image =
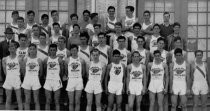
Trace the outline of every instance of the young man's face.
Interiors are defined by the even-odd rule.
[[[18,27],[21,28],[19,27],[24,27],[24,21],[22,20],[17,20]]]
[[[88,21],[90,16],[89,13],[84,13],[83,15],[83,19],[84,21]]]
[[[54,14],[53,12],[51,16],[53,20],[54,21],[58,21],[59,19],[58,12],[54,12]]]
[[[60,47],[65,46],[65,42],[64,39],[58,39],[58,47]]]
[[[177,40],[176,42],[175,40],[175,48],[182,48],[182,44],[181,40]]]
[[[122,27],[117,25],[115,25],[115,31],[117,32],[121,32],[122,31]]]
[[[39,36],[39,27],[33,27],[32,29],[33,33],[35,36]]]
[[[140,39],[136,39],[136,41],[139,46],[143,46],[145,42],[143,39],[139,38]]]
[[[57,49],[53,47],[50,47],[49,50],[49,52],[48,52],[51,56],[55,56],[57,51]]]
[[[161,58],[161,54],[159,53],[155,53],[154,56],[155,61],[156,60],[160,60]]]
[[[157,26],[156,25],[153,29],[154,34],[159,34],[160,30],[161,29]]]
[[[165,45],[164,41],[160,40],[162,41],[158,41],[158,49],[163,49]]]
[[[92,57],[94,61],[98,60],[99,58],[99,51],[94,51],[96,52],[92,52]]]
[[[43,25],[44,24],[48,24],[49,22],[49,18],[48,17],[44,17],[42,20]]]
[[[128,8],[126,8],[126,15],[132,15],[134,13]]]
[[[144,19],[148,21],[149,19],[150,21],[150,14],[148,13],[144,13],[144,16],[143,14]]]
[[[19,40],[20,47],[21,46],[25,46],[27,42],[27,38],[23,37],[22,36]]]
[[[113,9],[109,9],[108,12],[109,16],[114,16],[115,14],[115,10]]]
[[[119,45],[119,47],[125,47],[125,39],[118,39],[118,41],[117,41]]]
[[[80,28],[78,26],[74,26],[73,29],[74,34],[75,33],[79,33],[80,32]]]
[[[169,22],[170,16],[170,14],[164,14],[163,16],[164,22]]]
[[[16,52],[16,50],[17,48],[15,43],[10,43],[9,45],[9,49],[8,49],[10,53],[12,53]]]
[[[136,53],[134,53],[132,57],[132,61],[135,62],[139,62],[140,60],[140,54]]]
[[[197,57],[195,58],[202,61],[203,55],[203,53],[199,52],[198,52],[197,52],[195,56]]]
[[[37,48],[35,46],[31,46],[31,48],[30,46],[28,50],[31,55],[36,55],[37,53]]]
[[[58,25],[54,25],[53,28],[56,33],[59,33],[60,29],[60,26]]]
[[[119,62],[121,58],[121,55],[119,54],[114,54],[113,56],[113,60],[117,62]]]
[[[104,35],[100,35],[98,36],[99,44],[103,44],[106,43],[106,37]]]
[[[80,38],[81,44],[86,45],[87,45],[87,38],[85,36],[81,36]]]
[[[34,17],[36,16],[32,13],[31,13],[27,15],[28,20],[30,21],[34,21]]]
[[[19,14],[13,14],[12,16],[13,20],[17,20],[17,19],[19,16]]]
[[[78,22],[78,18],[75,16],[71,18],[72,24],[77,24]]]
[[[179,33],[180,31],[180,26],[174,26],[173,30],[174,28],[174,33]]]
[[[46,44],[46,37],[44,36],[40,36],[39,39],[41,44]]]
[[[72,56],[77,56],[78,52],[78,49],[77,48],[73,48],[69,51],[71,51]]]
[[[183,54],[181,53],[177,53],[176,52],[175,57],[177,60],[183,59]]]
[[[94,30],[96,34],[100,33],[101,29],[99,26],[96,26],[95,25]]]
[[[134,33],[136,33],[136,34],[140,32],[141,28],[139,26],[135,26],[133,29]]]
[[[96,24],[98,21],[98,15],[97,15],[92,19]]]

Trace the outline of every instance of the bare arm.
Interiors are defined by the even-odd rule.
[[[126,84],[127,88],[126,89],[127,93],[129,91],[129,87],[130,77],[131,67],[131,63],[129,66],[128,64],[127,71]]]
[[[60,76],[63,77],[64,75],[64,63],[62,59],[58,59],[60,67]]]
[[[42,77],[43,73],[43,67],[42,60],[40,59],[38,59],[39,67],[39,77]]]
[[[186,65],[186,80],[187,86],[187,90],[190,90],[191,89],[190,85],[191,81],[190,74],[190,68],[188,62]]]
[[[170,87],[169,85],[171,94],[172,92],[173,80],[173,71],[174,63],[171,63],[170,66],[170,76],[169,74],[170,78],[169,82],[171,83],[169,83]]]
[[[85,77],[86,69],[86,64],[84,60],[82,58],[81,64],[82,62],[82,77],[84,78]]]
[[[105,90],[108,91],[108,85],[109,73],[111,68],[111,64],[110,63],[107,67],[106,71],[105,84]]]
[[[104,82],[106,71],[106,66],[107,65],[103,64],[102,68],[102,72],[101,83],[102,87]],[[106,89],[104,88],[103,88],[104,90]]]
[[[86,64],[86,77],[89,78],[89,66],[90,68],[89,64]]]
[[[127,58],[128,62],[127,60],[127,64],[130,64],[131,62],[131,54],[128,50]]]
[[[123,66],[123,74],[124,72],[123,77],[123,88],[122,92],[125,93],[126,89],[126,87],[129,87],[127,86],[126,85],[126,80],[127,76],[125,75],[127,75],[126,71],[127,73],[126,69],[127,70],[124,64],[122,64]]]
[[[149,83],[149,79],[148,78],[149,78],[151,69],[151,64],[153,63],[148,63],[147,70],[146,78],[147,78],[146,80],[148,84]],[[147,85],[146,84],[146,86],[147,86]]]
[[[144,94],[146,92],[147,86],[147,78],[146,69],[145,65],[142,65],[143,75],[143,88]]]
[[[2,63],[4,74],[7,75],[6,66],[6,57],[2,59]]]
[[[165,78],[165,91],[168,91],[169,77],[168,68],[167,64],[164,64]]]

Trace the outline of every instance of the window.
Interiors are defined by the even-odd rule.
[[[203,50],[204,52],[204,62],[206,59],[206,57],[210,57],[210,1],[208,0],[188,0],[188,37],[188,44],[189,44],[188,48],[189,54],[188,56],[190,61],[191,61],[194,59],[194,55],[193,51],[197,50],[195,49]]]
[[[19,15],[23,17],[25,17],[25,0],[0,0],[0,16],[1,14],[0,19],[0,38],[2,41],[4,34],[4,30],[5,32],[6,25],[12,22],[11,14],[13,10],[17,10],[19,11]]]
[[[170,13],[170,22],[173,23],[174,21],[174,1],[176,0],[145,0],[145,10],[149,10],[151,13],[151,22],[156,23],[163,23],[163,13],[166,11]]]

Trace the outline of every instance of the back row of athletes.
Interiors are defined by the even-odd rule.
[[[169,66],[164,61],[160,50],[155,50],[153,53],[153,61],[146,64],[142,64],[143,56],[137,51],[132,52],[131,56],[132,62],[128,65],[124,62],[120,51],[116,49],[112,51],[111,56],[112,58],[110,63],[106,64],[100,57],[105,58],[101,49],[93,48],[90,52],[91,61],[87,64],[84,58],[80,57],[79,53],[85,54],[81,52],[79,46],[73,44],[70,48],[71,55],[64,58],[60,57],[57,53],[61,44],[65,44],[65,38],[61,36],[58,40],[58,48],[56,44],[49,44],[48,53],[44,59],[38,57],[37,47],[39,47],[33,43],[28,46],[27,56],[26,54],[24,58],[18,56],[17,50],[18,44],[13,39],[9,44],[9,49],[10,55],[3,58],[2,62],[4,73],[6,75],[6,79],[3,85],[6,91],[6,109],[10,109],[12,89],[15,90],[18,103],[19,109],[23,109],[21,94],[21,86],[24,90],[25,100],[25,109],[30,109],[31,95],[31,89],[33,92],[36,109],[40,109],[39,98],[39,89],[41,88],[40,79],[42,77],[46,78],[43,87],[45,89],[46,101],[45,109],[50,109],[51,93],[54,92],[54,97],[56,109],[59,110],[60,106],[59,100],[60,96],[60,90],[62,87],[62,81],[68,80],[66,91],[68,92],[69,102],[69,110],[75,110],[79,111],[80,107],[80,103],[81,93],[83,89],[86,91],[87,103],[87,111],[91,111],[91,108],[93,100],[93,96],[95,96],[95,102],[97,111],[101,111],[101,102],[102,92],[108,93],[108,111],[112,110],[116,95],[116,105],[117,109],[121,109],[122,100],[126,98],[121,96],[126,93],[128,97],[128,105],[131,111],[133,110],[134,103],[136,105],[136,109],[139,111],[142,97],[149,90],[150,104],[150,111],[154,111],[154,104],[157,96],[158,103],[160,111],[163,111],[163,101],[164,95],[169,93],[172,94],[171,100],[172,104],[172,111],[175,111],[177,104],[177,99],[180,95],[182,109],[186,111],[187,94],[194,94],[195,103],[194,110],[196,111],[199,104],[199,96],[201,96],[202,104],[202,108],[206,109],[206,105],[207,95],[209,91],[209,76],[206,63],[202,61],[203,56],[203,52],[200,50],[195,51],[195,61],[190,64],[186,61],[183,50],[180,48],[176,48],[173,53],[174,59]],[[99,39],[105,44],[106,37],[103,33],[99,33]],[[125,36],[118,36],[118,43],[125,44]],[[139,36],[136,42],[143,43],[144,41],[144,37]],[[23,41],[27,38],[24,34],[20,34],[19,39]],[[158,39],[158,46],[163,45],[164,43],[164,39]],[[87,40],[86,36],[80,36],[80,40],[84,39],[84,40],[87,45]],[[83,78],[88,78],[87,84],[83,84]],[[23,82],[21,82],[21,76],[25,76]],[[126,45],[118,44],[121,47]],[[44,35],[42,39],[47,39]],[[134,102],[136,98],[136,104]]]

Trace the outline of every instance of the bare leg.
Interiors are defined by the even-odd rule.
[[[74,111],[74,91],[70,91],[72,92],[68,92],[69,102],[69,111]]]
[[[91,111],[92,109],[92,103],[93,97],[93,93],[86,93],[87,97],[87,104],[86,111]]]
[[[208,96],[207,95],[206,93],[205,95],[201,95],[201,105],[202,103],[201,107],[202,105],[202,110],[205,111],[207,111],[207,104],[206,106]]]
[[[76,91],[75,100],[75,111],[80,111],[80,102],[81,98],[82,90],[76,90],[75,93]]]
[[[187,97],[184,95],[182,95],[180,96],[182,108],[183,111],[187,111],[187,104],[186,106],[187,102]]]
[[[54,93],[54,97],[56,109],[58,111],[60,110],[60,89],[56,90]]]
[[[121,111],[122,109],[121,105],[122,103],[122,95],[117,95],[116,98],[117,107],[117,111]]]
[[[101,111],[102,110],[101,105],[101,97],[102,93],[97,94],[95,95],[96,101],[96,111]]]
[[[107,111],[112,111],[114,102],[114,99],[115,95],[111,93],[109,93],[108,100],[108,106]]]
[[[130,94],[128,99],[129,103],[128,102],[129,106],[129,111],[133,111],[134,102],[135,98],[135,95]]]
[[[159,111],[163,111],[163,104],[164,100],[163,102],[164,96],[162,92],[161,92],[157,94],[158,98],[158,101]]]
[[[137,96],[136,97],[136,111],[141,111],[141,106],[140,108],[141,104],[142,97],[143,96],[139,95]]]
[[[33,93],[35,105],[35,110],[40,110],[40,106],[39,97],[39,89],[35,90],[34,89]]]
[[[176,111],[177,103],[177,101],[178,95],[172,95],[171,98],[172,106],[171,111]]]
[[[149,111],[154,111],[155,97],[156,94],[150,91],[149,96],[150,100],[150,104]]]
[[[46,101],[45,110],[50,110],[51,97],[52,91],[46,90],[45,91]]]
[[[6,102],[5,109],[7,110],[11,110],[11,104],[12,94],[12,90],[5,89],[6,91]]]
[[[31,90],[24,89],[25,99],[25,108],[24,106],[25,110],[30,110],[30,106],[31,98]]]
[[[23,110],[23,105],[22,100],[21,89],[16,89],[15,91],[18,104],[18,108],[19,110]]]

